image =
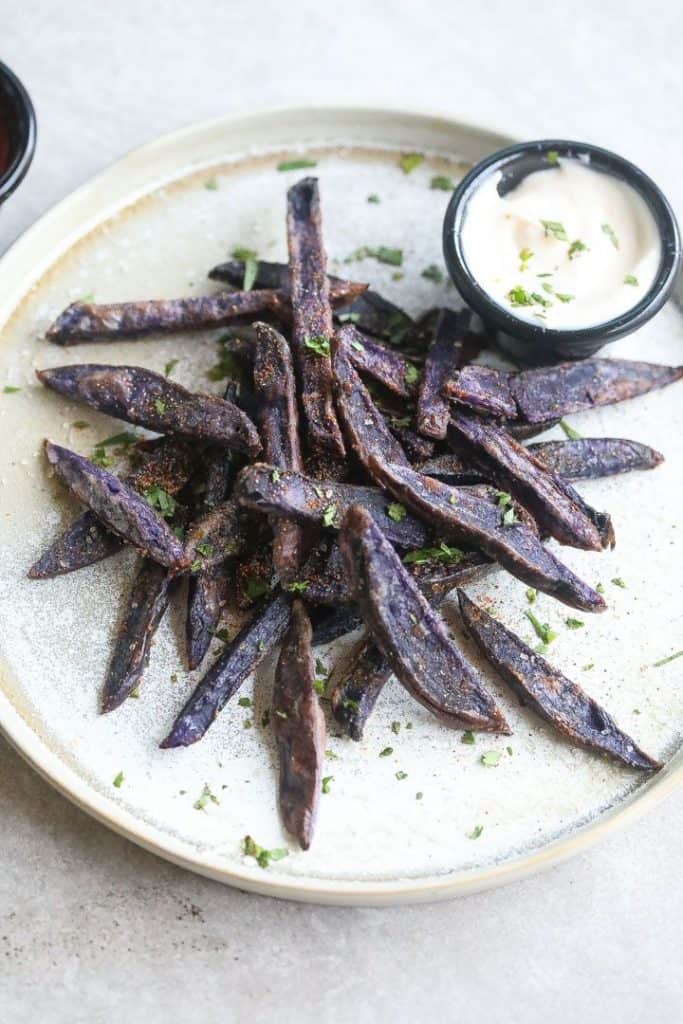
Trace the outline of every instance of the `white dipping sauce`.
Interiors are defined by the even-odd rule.
[[[661,259],[661,241],[657,225],[646,203],[631,186],[576,159],[558,158],[555,166],[528,174],[518,186],[501,198],[497,190],[501,173],[490,175],[474,193],[467,204],[461,238],[463,253],[471,274],[495,302],[522,318],[548,328],[568,329],[587,327],[606,322],[629,310],[646,294],[655,279]]]

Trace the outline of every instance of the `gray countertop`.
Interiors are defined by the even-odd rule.
[[[683,1002],[680,948],[683,932],[680,839],[683,828],[683,794],[675,795],[633,827],[562,867],[509,888],[440,905],[386,910],[326,908],[291,904],[246,895],[176,869],[104,829],[55,793],[0,739],[0,970],[3,1020],[100,1024],[121,1017],[133,1021],[220,1021],[371,1022],[378,1020],[490,1021],[631,1022],[680,1020]],[[38,0],[13,8],[4,0],[1,57],[18,72],[33,95],[39,119],[39,149],[30,176],[0,217],[0,250],[57,200],[126,151],[180,125],[224,113],[289,103],[356,103],[401,105],[438,112],[524,136],[562,135],[597,141],[637,161],[657,179],[682,213],[680,44],[683,14],[671,0],[653,0],[645,6],[626,0],[585,0],[520,7],[498,0],[466,5],[439,0],[413,4],[384,0],[351,0],[337,8],[305,0],[185,4]]]

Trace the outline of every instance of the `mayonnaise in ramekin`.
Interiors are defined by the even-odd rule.
[[[461,233],[462,251],[470,273],[495,302],[522,319],[550,328],[566,329],[591,327],[612,320],[634,307],[652,287],[663,256],[659,229],[647,204],[631,185],[580,160],[561,158],[550,152],[550,167],[529,174],[513,189],[502,196],[497,192],[501,173],[489,175],[468,201]]]

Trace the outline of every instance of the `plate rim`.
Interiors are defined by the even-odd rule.
[[[330,879],[273,875],[255,866],[227,867],[215,855],[205,852],[188,853],[188,843],[142,820],[93,787],[54,752],[0,687],[0,733],[31,767],[54,788],[91,817],[147,851],[188,870],[243,890],[277,898],[324,904],[377,906],[438,901],[505,885],[565,861],[635,821],[666,798],[683,782],[683,749],[653,779],[585,825],[531,853],[496,864],[436,876],[404,877],[392,881]],[[294,106],[264,106],[243,114],[228,114],[188,124],[131,150],[66,195],[19,235],[0,259],[0,283],[7,277],[7,288],[0,302],[0,330],[47,271],[76,240],[84,237],[115,210],[131,204],[156,187],[149,163],[193,136],[265,123],[274,118],[305,121],[320,118],[339,123],[352,117],[429,125],[450,134],[465,133],[507,145],[511,138],[491,128],[424,109],[390,105],[314,104]],[[188,162],[181,170],[162,173],[158,185],[218,162],[218,158]],[[137,170],[143,178],[137,189],[127,185],[117,200],[105,195]],[[70,217],[71,225],[60,234],[60,221]],[[42,258],[30,258],[37,242]],[[86,207],[94,202],[95,210],[88,213]]]

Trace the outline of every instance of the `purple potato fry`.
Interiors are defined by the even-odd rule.
[[[518,407],[520,418],[530,423],[537,423],[587,409],[620,402],[668,385],[683,377],[683,367],[672,367],[650,363],[615,359],[588,359],[524,371],[511,378],[512,392]]]
[[[302,849],[307,850],[311,844],[319,803],[326,742],[325,720],[314,687],[315,672],[311,650],[312,628],[303,603],[296,599],[292,604],[290,624],[284,636],[275,674],[272,721],[279,755],[279,806],[285,829],[297,839]]]
[[[340,543],[351,590],[374,640],[391,665],[399,680],[412,695],[447,726],[493,732],[509,733],[508,725],[474,669],[468,664],[448,635],[442,621],[433,611],[368,513],[359,506],[347,511],[340,533]]]
[[[175,572],[183,571],[186,564],[183,546],[164,519],[155,512],[148,502],[129,486],[112,474],[79,455],[49,441],[45,441],[45,449],[48,460],[59,478],[77,499],[86,504],[104,525],[154,561]]]
[[[507,502],[501,505],[486,499],[477,488],[452,488],[436,479],[419,474],[410,467],[391,465],[372,459],[375,477],[401,502],[443,534],[459,538],[464,543],[478,548],[528,585],[552,595],[565,604],[588,611],[602,611],[606,607],[602,597],[579,579],[542,545],[538,536]],[[512,509],[516,513],[506,521],[506,515]]]
[[[160,744],[163,749],[190,745],[200,740],[228,701],[240,687],[246,678],[281,640],[289,624],[291,608],[289,598],[279,593],[265,601],[251,620],[225,649],[204,676],[177,717],[169,734]]]
[[[410,398],[415,395],[418,372],[414,366],[403,358],[399,353],[370,337],[364,336],[352,323],[338,328],[337,333],[343,344],[354,367],[360,372],[368,375],[383,385],[390,391],[402,398]]]
[[[103,560],[119,552],[124,545],[124,541],[105,527],[90,510],[81,513],[42,554],[26,575],[32,579],[50,578],[72,572]],[[160,488],[170,495],[175,495],[188,480],[192,470],[193,454],[187,443],[179,439],[162,437],[149,442],[143,442],[135,448],[135,464],[123,478],[124,482],[143,494],[152,487]]]
[[[454,412],[449,430],[458,445],[464,438],[477,458],[481,458],[500,486],[508,490],[531,509],[542,527],[560,543],[589,550],[598,550],[615,542],[609,516],[593,511],[567,482],[549,470],[525,448],[500,427],[476,417]]]
[[[517,407],[510,388],[510,380],[513,375],[507,372],[479,365],[471,365],[465,367],[444,382],[443,391],[446,397],[477,412],[497,417],[513,419],[517,416]]]
[[[443,440],[446,436],[450,414],[450,406],[448,401],[442,394],[445,383],[462,363],[464,340],[468,330],[471,317],[470,311],[466,309],[456,313],[448,308],[439,310],[434,329],[434,337],[426,359],[419,385],[416,419],[418,433],[434,439]]]
[[[467,630],[485,657],[512,688],[523,704],[530,707],[570,740],[588,749],[607,754],[634,768],[657,771],[662,765],[638,748],[631,738],[621,731],[608,713],[581,689],[520,640],[517,636],[469,599],[462,591],[458,591],[461,613]]]
[[[140,367],[90,364],[80,364],[37,371],[38,380],[69,399],[83,403],[99,411],[160,433],[177,434],[237,450],[251,456],[257,455],[261,447],[254,424],[237,406],[218,397],[193,392],[161,375]]]
[[[103,691],[102,712],[106,713],[118,708],[137,686],[148,661],[153,637],[168,605],[169,595],[170,574],[165,568],[148,559],[144,559],[137,573],[128,599],[126,612],[117,636]]]
[[[345,454],[344,444],[335,413],[332,391],[332,375],[329,352],[333,331],[332,312],[326,268],[326,256],[322,238],[320,203],[317,178],[304,178],[288,190],[287,197],[287,225],[292,313],[292,348],[296,362],[307,435],[311,449],[329,451],[342,460]]]
[[[653,469],[664,461],[663,455],[646,445],[630,440],[615,438],[582,438],[571,440],[540,442],[528,445],[528,450],[550,471],[570,480],[599,478],[638,470]]]
[[[338,530],[345,511],[354,504],[359,504],[368,509],[376,522],[391,541],[401,546],[410,548],[424,546],[430,533],[417,518],[377,488],[324,481],[317,481],[299,473],[280,471],[275,467],[257,463],[244,468],[239,475],[235,490],[235,500],[245,508],[293,520],[304,525],[308,524]]]
[[[254,385],[258,400],[257,421],[265,459],[279,470],[303,471],[303,461],[299,436],[299,423],[295,375],[289,346],[282,335],[266,324],[257,324],[254,363]],[[291,579],[300,565],[304,548],[304,536],[300,525],[288,519],[276,519],[273,523],[273,563],[276,571],[283,582]]]

